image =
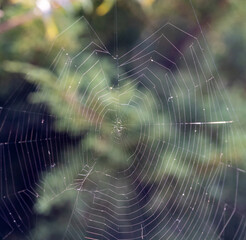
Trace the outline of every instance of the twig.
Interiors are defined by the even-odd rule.
[[[40,16],[34,11],[31,11],[26,14],[20,16],[14,17],[11,19],[7,21],[0,24],[0,34],[1,34],[14,28],[18,26],[28,22]]]

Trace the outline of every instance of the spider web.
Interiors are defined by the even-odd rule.
[[[57,36],[56,42],[63,42],[64,38],[70,35],[73,28],[84,26],[84,31],[88,32],[79,49],[55,49],[53,44],[48,56],[54,59],[49,69],[58,75],[55,81],[56,89],[63,89],[65,100],[70,102],[63,112],[54,112],[49,104],[29,104],[30,92],[39,93],[44,102],[50,97],[49,92],[40,91],[42,84],[35,86],[20,82],[15,91],[1,107],[0,122],[1,137],[0,180],[1,186],[0,198],[1,206],[0,213],[1,237],[8,240],[17,235],[27,239],[45,239],[33,230],[40,222],[38,211],[50,212],[57,203],[65,201],[67,207],[61,215],[65,224],[56,239],[228,239],[227,229],[236,218],[239,224],[233,228],[232,239],[245,239],[245,216],[239,212],[237,207],[240,179],[245,177],[245,170],[239,168],[234,157],[237,147],[233,142],[239,133],[239,123],[215,66],[202,31],[200,37],[195,36],[170,21],[164,25],[128,52],[120,56],[111,53],[83,16]],[[108,150],[122,149],[122,156],[118,156],[116,160],[109,159],[109,163],[99,160],[102,156],[94,151],[95,146],[102,146],[106,133],[110,131],[112,147]],[[187,39],[185,46],[178,46],[173,36]],[[226,195],[228,180],[233,187],[232,197]],[[88,132],[94,136],[87,141],[82,141]],[[113,68],[107,69],[105,62],[110,62]],[[79,135],[75,130],[83,126]],[[82,109],[77,109],[78,102],[82,105]],[[136,122],[129,121],[129,116],[134,118]],[[83,115],[79,126],[75,125]],[[58,216],[55,224],[59,225]]]

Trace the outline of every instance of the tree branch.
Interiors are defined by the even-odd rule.
[[[40,16],[34,11],[31,11],[26,14],[20,16],[14,17],[11,19],[7,21],[0,24],[0,34],[1,34],[16,27],[32,20]]]

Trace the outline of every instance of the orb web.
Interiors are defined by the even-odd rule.
[[[232,158],[237,147],[233,141],[238,135],[238,121],[210,54],[205,38],[193,35],[172,22],[168,22],[125,54],[116,57],[110,52],[85,18],[83,16],[57,36],[56,41],[62,43],[74,27],[84,26],[85,36],[80,46],[55,49],[53,44],[49,53],[49,58],[54,58],[49,71],[53,73],[51,82],[37,81],[32,84],[21,82],[1,107],[0,122],[1,138],[0,179],[1,185],[0,202],[0,222],[4,230],[1,234],[2,239],[11,239],[16,235],[28,239],[45,239],[39,235],[40,214],[47,215],[54,211],[58,211],[57,218],[51,219],[52,224],[62,224],[57,234],[60,239],[222,239],[234,218],[240,219],[233,233],[233,239],[245,239],[245,216],[238,211],[237,200],[240,178],[245,176],[245,170],[237,167],[237,162]],[[228,180],[234,185],[233,202],[229,202],[225,196]],[[185,46],[178,46],[173,36],[187,39]],[[32,79],[36,77],[35,69],[29,71],[26,77]],[[56,210],[56,205],[61,206],[62,210]]]

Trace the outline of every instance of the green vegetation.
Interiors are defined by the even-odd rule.
[[[10,164],[1,163],[2,199],[29,190],[31,202],[28,219],[34,223],[27,225],[21,219],[19,227],[13,226],[13,232],[5,239],[89,239],[98,236],[111,239],[199,239],[199,234],[207,233],[206,239],[243,239],[244,217],[246,213],[245,204],[246,135],[244,129],[246,124],[245,95],[245,68],[246,10],[243,0],[223,0],[211,2],[197,1],[191,5],[186,1],[164,1],[159,0],[119,1],[110,0],[98,1],[67,1],[65,6],[58,0],[54,3],[40,6],[43,1],[13,1],[2,2],[0,30],[0,104],[2,116],[0,122],[3,126],[1,142],[13,142],[17,149],[21,143],[32,143],[13,156],[3,149],[3,154]],[[151,46],[159,35],[132,51],[134,58],[125,60],[124,54],[167,22],[171,24],[161,30],[162,38]],[[0,237],[5,237],[10,231],[5,216],[1,213]],[[16,195],[11,202],[25,206]],[[3,176],[16,172],[11,181]],[[191,7],[195,9],[200,25],[198,25]],[[30,166],[29,171],[19,168],[25,164]],[[20,217],[27,218],[26,209]],[[206,40],[201,36],[201,27]],[[207,50],[206,41],[211,49]],[[0,205],[6,207],[3,200]]]

